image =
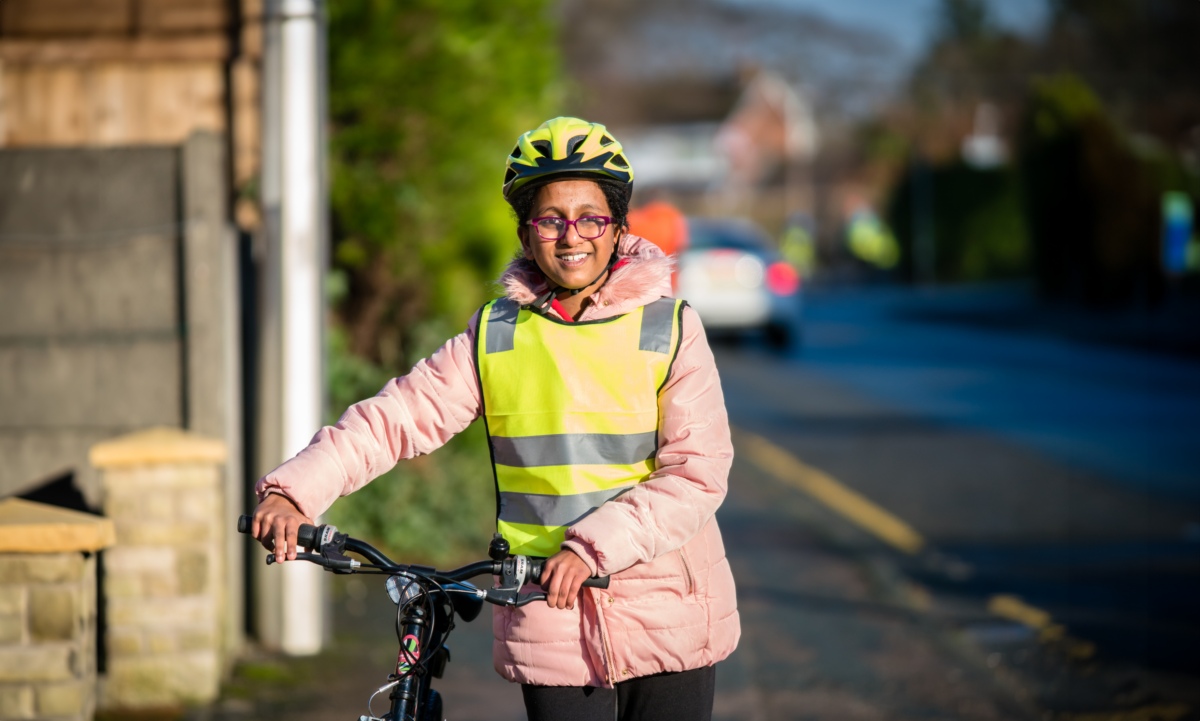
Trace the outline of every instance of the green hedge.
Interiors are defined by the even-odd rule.
[[[490,283],[516,247],[515,226],[501,193],[505,159],[519,134],[558,114],[563,91],[553,4],[548,0],[409,0],[342,0],[329,4],[330,150],[334,269],[328,287],[337,322],[329,344],[330,422],[354,402],[370,396],[464,328],[472,312],[496,293]],[[485,440],[478,424],[429,456],[406,462],[334,505],[326,516],[353,535],[378,542],[398,558],[435,563],[482,557],[495,521],[495,493]]]
[[[1200,199],[1196,177],[1185,168],[1178,157],[1149,139],[1131,137],[1107,115],[1099,99],[1083,81],[1069,74],[1037,79],[1032,85],[1020,133],[1019,159],[1025,193],[1026,210],[1034,243],[1036,280],[1043,296],[1102,306],[1138,301],[1154,303],[1163,297],[1166,282],[1161,266],[1161,199],[1167,190],[1178,190]]]
[[[1018,175],[1010,168],[978,170],[957,161],[949,164],[922,168],[910,167],[894,190],[888,207],[888,219],[901,247],[900,273],[910,279],[914,274],[915,211],[932,212],[936,276],[939,282],[976,281],[1020,277],[1028,274],[1031,263],[1030,241],[1023,212]],[[921,201],[916,183],[924,183],[928,200]]]
[[[481,422],[477,422],[429,456],[401,462],[396,467],[354,493],[336,501],[324,519],[356,537],[367,539],[383,548],[396,559],[440,565],[483,557],[495,525],[495,490],[488,449]],[[361,399],[372,397],[392,379],[393,373],[348,352],[344,331],[335,330],[330,336],[327,371],[331,390],[330,407],[336,409],[327,422],[334,423],[341,411]]]
[[[1139,301],[1153,303],[1162,298],[1167,284],[1161,268],[1162,198],[1166,191],[1181,191],[1200,202],[1200,179],[1184,165],[1179,155],[1148,138],[1132,136],[1113,122],[1092,90],[1075,76],[1061,75],[1033,81],[1021,121],[1014,165],[992,170],[973,169],[960,161],[925,167],[911,165],[894,189],[888,206],[888,220],[902,248],[901,274],[911,279],[915,274],[914,246],[918,211],[932,215],[937,280],[941,282],[973,281],[1033,276],[1042,297],[1103,306]]]

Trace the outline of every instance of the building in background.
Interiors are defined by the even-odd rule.
[[[693,215],[737,215],[752,218],[769,227],[784,229],[785,219],[799,213],[814,218],[818,199],[813,168],[819,148],[819,137],[815,113],[803,93],[773,72],[759,71],[748,74],[739,96],[716,117],[693,122],[640,125],[617,129],[629,158],[636,164],[638,193],[634,203],[649,206],[669,200]]]
[[[906,66],[898,47],[887,34],[840,22],[801,3],[749,3],[699,2],[687,4],[617,0],[600,4],[566,0],[561,4],[563,64],[579,88],[569,112],[607,125],[620,138],[637,170],[636,204],[642,189],[656,188],[688,215],[738,215],[754,220],[779,239],[797,212],[806,215],[815,257],[828,258],[842,254],[842,196],[849,192],[874,191],[877,184],[863,181],[856,125],[885,101]]]
[[[748,82],[736,106],[722,124],[715,141],[729,171],[722,184],[720,201],[729,211],[738,212],[750,204],[752,195],[767,187],[776,187],[783,218],[797,212],[814,213],[816,200],[813,185],[812,164],[818,153],[818,131],[814,111],[802,93],[777,74],[763,71],[755,73]]]

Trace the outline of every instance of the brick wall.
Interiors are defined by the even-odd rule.
[[[0,554],[0,629],[0,719],[28,719],[54,717],[90,720],[94,706],[96,582],[95,556],[85,558],[83,553],[53,554]]]
[[[105,708],[145,708],[214,701],[223,669],[222,620],[228,613],[224,584],[224,533],[229,515],[224,510],[221,485],[225,453],[223,443],[173,429],[160,429],[116,439],[93,448],[92,460],[100,468],[105,514],[116,526],[117,543],[105,552],[105,584],[108,666],[99,705]]]
[[[0,405],[7,421],[0,430],[0,496],[20,493],[68,471],[91,507],[102,505],[99,473],[89,462],[89,449],[101,441],[154,426],[184,427],[222,440],[229,451],[222,474],[225,495],[240,506],[242,496],[238,246],[227,225],[224,140],[212,134],[195,133],[179,147],[0,149],[0,309],[0,350]],[[228,656],[241,646],[244,626],[241,613],[244,542],[229,523],[224,523],[225,606],[223,644]]]

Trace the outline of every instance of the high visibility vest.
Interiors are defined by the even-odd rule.
[[[571,323],[538,314],[507,299],[492,301],[481,309],[475,348],[476,366],[482,388],[483,410],[497,488],[497,529],[509,541],[511,553],[548,557],[558,552],[567,528],[603,504],[647,479],[656,466],[659,421],[658,394],[667,380],[681,341],[682,301],[662,298],[627,314],[602,320]]]

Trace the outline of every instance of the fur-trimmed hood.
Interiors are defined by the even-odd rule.
[[[625,234],[619,243],[617,249],[619,267],[613,270],[608,280],[592,296],[592,301],[579,320],[601,318],[629,312],[659,298],[672,296],[671,273],[675,263],[674,256],[668,257],[653,243],[635,235]],[[510,262],[497,282],[506,297],[522,305],[527,305],[549,289],[546,278],[532,260],[517,258]]]

